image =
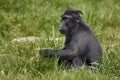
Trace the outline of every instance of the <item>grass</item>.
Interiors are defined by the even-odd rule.
[[[90,1],[86,0],[73,0],[75,1],[69,0],[44,0],[10,0],[0,0],[0,80],[54,80],[120,80],[120,1],[118,0],[94,0]],[[85,14],[81,15],[85,22],[92,28],[100,42],[102,46],[103,50],[103,57],[101,61],[101,64],[92,70],[86,67],[82,67],[81,69],[73,69],[67,70],[65,69],[61,66],[57,66],[57,58],[49,59],[50,58],[45,59],[38,55],[38,48],[42,48],[59,49],[63,46],[64,40],[64,36],[59,33],[58,28],[59,23],[61,14],[68,8],[79,9]],[[34,42],[11,42],[13,39],[21,37],[27,37],[30,36],[40,37],[41,39]],[[62,38],[59,40],[54,40],[57,38]]]

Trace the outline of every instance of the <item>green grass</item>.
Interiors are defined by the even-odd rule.
[[[0,80],[120,80],[120,1],[118,0],[73,0],[39,0],[0,0]],[[92,70],[91,70],[87,67],[83,67],[80,69],[73,69],[67,70],[65,69],[61,66],[57,66],[57,58],[49,59],[50,58],[45,59],[41,57],[38,53],[38,48],[59,49],[63,46],[64,40],[64,36],[59,33],[58,28],[61,14],[68,8],[79,9],[85,14],[81,15],[85,22],[92,28],[100,42],[102,46],[103,52],[103,57],[101,61],[101,64]],[[41,39],[34,42],[11,42],[13,39],[21,37],[28,37],[26,36],[31,36],[40,37]],[[61,40],[55,40],[55,38],[61,38]]]

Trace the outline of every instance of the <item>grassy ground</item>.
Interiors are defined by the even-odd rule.
[[[120,1],[118,0],[65,0],[13,0],[0,0],[0,80],[120,80]],[[62,68],[62,66],[57,66],[57,58],[49,59],[45,59],[38,55],[38,48],[43,48],[60,49],[63,45],[64,40],[64,36],[59,33],[58,28],[59,23],[61,14],[68,8],[78,9],[81,10],[84,14],[82,16],[84,20],[94,31],[102,46],[103,50],[103,58],[100,65],[92,70],[88,68],[84,67],[80,69],[75,69],[67,70]],[[10,42],[15,38],[23,37],[27,37],[30,36],[40,37],[41,39],[34,42]],[[62,38],[59,40],[55,40],[55,38]]]

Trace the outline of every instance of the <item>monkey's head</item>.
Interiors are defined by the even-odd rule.
[[[73,10],[69,9],[68,11],[67,9],[61,17],[61,21],[59,27],[59,31],[63,34],[68,34],[72,32],[77,26],[77,25],[80,20],[80,14],[79,16],[80,13],[83,14],[80,10]]]

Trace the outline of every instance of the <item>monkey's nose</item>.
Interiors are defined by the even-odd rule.
[[[62,25],[59,25],[59,30],[60,32],[63,31]]]

